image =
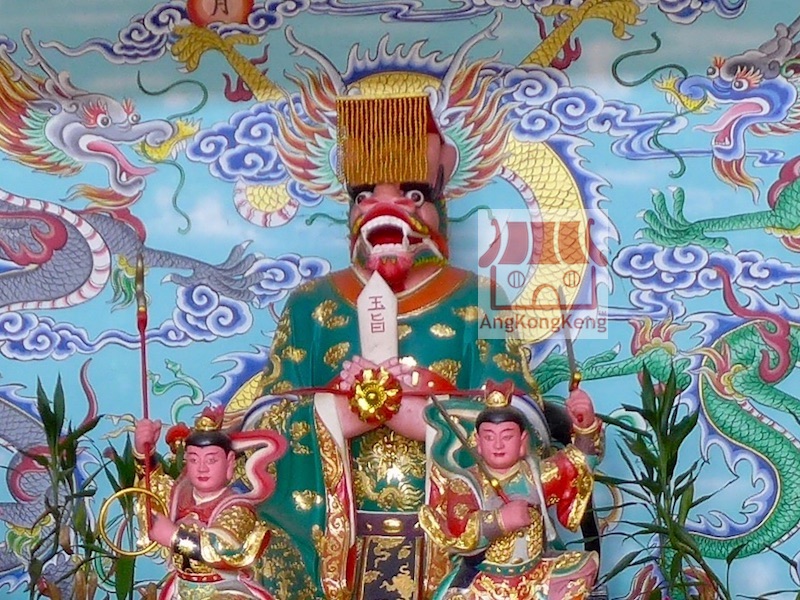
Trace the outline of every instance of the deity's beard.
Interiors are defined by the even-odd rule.
[[[367,260],[366,266],[369,271],[373,272],[377,271],[390,287],[393,291],[397,292],[403,290],[414,263],[413,256],[409,253],[405,253],[398,255],[370,255]]]
[[[368,250],[363,244],[357,244],[354,248],[352,259],[353,264],[371,273],[377,271],[395,293],[407,290],[414,285],[414,273],[428,267],[437,268],[445,264],[446,260],[434,245],[430,242],[419,247],[414,251],[403,251],[395,249],[389,252],[385,251],[379,247]]]

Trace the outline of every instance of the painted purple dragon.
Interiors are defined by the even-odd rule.
[[[147,267],[189,271],[189,275],[169,274],[167,279],[185,286],[203,284],[230,298],[247,301],[254,297],[248,289],[259,276],[246,274],[257,258],[245,253],[246,243],[233,247],[227,260],[216,266],[182,255],[150,248],[145,245],[145,226],[127,208],[140,199],[153,166],[135,166],[120,149],[128,145],[149,159],[169,151],[192,133],[183,126],[163,120],[143,121],[130,100],[119,101],[104,94],[87,92],[72,85],[68,73],[56,71],[39,52],[28,30],[22,31],[22,42],[30,57],[24,63],[41,71],[34,73],[21,67],[12,57],[14,46],[0,44],[0,148],[10,159],[38,171],[59,176],[75,175],[91,162],[103,166],[108,174],[108,187],[80,184],[74,187],[70,198],[83,197],[92,205],[85,210],[70,210],[56,202],[22,197],[0,188],[0,275],[0,310],[41,309],[67,307],[89,300],[102,291],[112,274],[112,256],[124,266],[135,264],[135,256],[142,252]]]
[[[93,210],[71,211],[58,204],[16,196],[0,190],[0,258],[25,268],[9,270],[0,274],[0,310],[59,308],[76,305],[95,296],[104,288],[110,277],[112,256],[122,257],[129,264],[135,264],[137,254],[141,253],[147,267],[190,271],[189,275],[169,274],[168,280],[183,286],[204,284],[224,295],[237,300],[250,301],[255,296],[249,289],[262,275],[246,274],[258,257],[245,253],[246,243],[235,246],[225,261],[217,266],[190,257],[150,248],[144,244],[144,231],[141,223],[126,210],[106,211]]]
[[[712,166],[718,177],[735,188],[744,186],[757,200],[759,191],[756,179],[747,173],[747,134],[759,136],[791,135],[800,132],[800,39],[800,16],[790,24],[778,24],[775,28],[775,36],[757,47],[727,58],[715,57],[706,74],[684,77],[670,76],[656,83],[657,87],[666,93],[669,100],[684,110],[698,114],[706,114],[718,109],[723,111],[715,123],[697,127],[714,135],[711,142]],[[715,217],[691,222],[683,215],[684,198],[682,190],[676,191],[672,212],[660,193],[653,197],[654,209],[645,212],[644,219],[648,227],[642,231],[643,236],[665,247],[695,244],[711,248],[724,248],[729,243],[726,238],[714,234],[747,229],[764,229],[780,237],[783,244],[792,251],[800,250],[800,238],[796,233],[800,224],[800,204],[791,184],[798,175],[798,160],[793,158],[785,164],[778,181],[768,190],[768,209],[736,215]]]

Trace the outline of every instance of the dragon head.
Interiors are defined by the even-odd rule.
[[[120,101],[105,94],[89,92],[73,85],[67,73],[56,71],[44,58],[33,42],[29,30],[23,30],[22,41],[30,56],[26,64],[38,67],[42,73],[27,71],[12,59],[7,48],[0,48],[0,106],[7,108],[0,112],[0,148],[14,160],[39,171],[60,175],[75,175],[88,164],[97,164],[104,168],[108,177],[107,187],[78,185],[78,193],[97,203],[109,206],[127,206],[139,198],[145,186],[145,178],[154,171],[152,167],[135,165],[121,150],[125,146],[145,145],[156,147],[165,144],[178,133],[178,128],[166,120],[143,120],[131,99]]]
[[[755,180],[747,174],[744,163],[747,153],[746,134],[787,134],[796,131],[800,125],[800,110],[798,89],[800,77],[790,64],[798,55],[797,45],[792,41],[800,26],[797,21],[790,26],[777,25],[775,37],[758,47],[727,58],[715,57],[704,75],[695,75],[682,78],[671,76],[656,83],[656,87],[666,93],[669,100],[685,111],[703,114],[719,108],[724,112],[711,124],[697,126],[698,130],[713,134],[712,148],[713,164],[716,173],[722,180],[736,187],[745,187],[757,194]]]

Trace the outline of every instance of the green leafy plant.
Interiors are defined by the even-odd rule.
[[[659,600],[663,598],[731,598],[729,591],[704,558],[696,542],[685,526],[690,511],[712,497],[714,493],[695,498],[695,485],[700,473],[701,459],[697,459],[686,469],[679,469],[679,460],[685,441],[698,425],[698,411],[690,411],[678,401],[680,392],[674,368],[664,384],[655,385],[649,372],[644,368],[641,375],[642,387],[641,406],[623,405],[624,409],[640,417],[638,424],[608,416],[602,417],[607,423],[620,429],[620,454],[627,468],[627,477],[597,476],[597,481],[616,488],[627,498],[624,507],[644,507],[652,520],[623,520],[622,525],[626,529],[618,534],[639,541],[643,539],[654,540],[655,544],[629,552],[605,575],[606,581],[629,567],[654,565],[661,574],[660,584],[649,592],[648,600]],[[737,551],[728,556],[728,566],[735,559]]]
[[[87,437],[97,426],[102,416],[96,416],[75,427],[66,418],[66,403],[60,376],[51,398],[37,379],[36,407],[45,433],[46,450],[24,453],[44,470],[49,483],[44,499],[44,508],[31,529],[30,543],[23,544],[28,563],[27,571],[30,581],[28,589],[31,600],[43,596],[56,600],[64,600],[64,590],[71,590],[73,600],[93,600],[98,592],[111,592],[119,600],[132,600],[139,593],[144,599],[156,598],[156,585],[152,582],[135,584],[135,556],[116,556],[99,539],[96,524],[88,504],[97,492],[96,479],[101,473],[105,474],[113,493],[136,485],[137,471],[132,445],[129,438],[120,455],[111,445],[102,453]],[[131,548],[136,546],[135,533],[127,524],[134,522],[134,494],[120,497],[122,532]],[[93,473],[80,472],[79,457],[93,448],[100,466]],[[177,474],[182,466],[182,453],[175,457],[160,460],[164,472]],[[47,566],[60,560],[58,570]]]
[[[113,589],[118,600],[129,600],[135,597],[134,592],[138,592],[146,600],[156,597],[156,584],[152,582],[137,585],[135,578],[137,556],[121,556],[115,558],[112,567],[103,575],[104,583]],[[103,454],[109,461],[103,466],[113,493],[134,487],[138,483],[137,463],[129,436],[120,455],[113,446],[109,446]],[[161,471],[176,480],[183,467],[183,451],[181,447],[175,455],[155,456]],[[137,518],[134,504],[136,496],[131,493],[118,498],[122,510],[116,522],[108,524],[115,529],[118,525],[134,523]],[[136,533],[133,528],[124,526],[118,530],[120,536],[115,543],[122,545],[122,537],[127,538],[126,544],[133,549],[137,545]]]
[[[84,422],[75,429],[70,421],[65,425],[65,400],[61,380],[59,376],[51,401],[44,389],[41,381],[37,380],[37,409],[43,425],[47,447],[47,452],[28,452],[27,456],[46,471],[50,486],[44,498],[44,509],[31,530],[40,529],[42,533],[31,549],[27,571],[30,578],[29,591],[31,599],[44,594],[52,598],[60,598],[59,584],[68,578],[74,578],[74,595],[77,600],[92,599],[97,580],[92,568],[92,562],[98,552],[104,552],[97,542],[86,503],[97,492],[92,483],[94,476],[86,478],[79,477],[79,447],[86,435],[96,427],[101,417],[97,416]],[[48,581],[43,576],[44,567],[61,553],[71,557],[71,567],[58,581]]]
[[[102,454],[110,461],[104,465],[105,473],[114,493],[136,486],[136,465],[131,442],[128,438],[121,455],[111,446]],[[112,586],[118,600],[128,600],[132,598],[135,590],[135,556],[120,556],[115,558],[112,567],[107,573],[103,573],[104,582]],[[119,498],[121,506],[121,521],[128,523],[133,523],[135,518],[134,496],[130,495],[125,495]],[[134,547],[136,542],[134,538],[135,533],[131,527],[120,529],[120,535],[128,537],[128,546]],[[122,543],[122,539],[116,539],[118,544]],[[114,471],[110,470],[113,465]]]

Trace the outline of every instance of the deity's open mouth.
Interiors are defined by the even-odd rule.
[[[393,216],[382,215],[369,220],[363,226],[360,231],[360,238],[370,253],[378,248],[380,252],[395,251],[408,252],[410,248],[423,242],[425,238],[412,230],[410,225],[401,219]]]

